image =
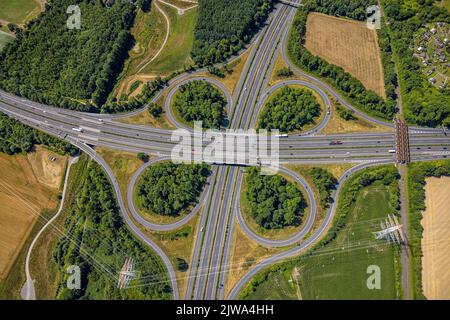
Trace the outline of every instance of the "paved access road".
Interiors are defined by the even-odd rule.
[[[164,226],[152,224],[142,218],[132,205],[128,213],[117,182],[109,166],[90,146],[99,146],[133,152],[144,152],[159,157],[156,161],[168,159],[175,144],[171,138],[174,131],[121,123],[114,120],[142,112],[145,108],[121,115],[96,115],[55,108],[34,102],[0,91],[0,111],[30,126],[70,142],[90,156],[103,167],[113,186],[122,215],[130,231],[159,255],[167,269],[175,300],[180,297],[176,276],[171,262],[163,250],[140,229],[145,227],[156,230],[165,231],[180,227],[196,214],[201,214],[196,240],[193,246],[193,254],[185,298],[206,299],[224,298],[223,286],[231,269],[230,262],[231,243],[235,222],[238,221],[251,238],[267,246],[298,244],[293,248],[286,250],[265,260],[253,268],[242,278],[231,292],[230,298],[235,298],[238,292],[253,275],[271,264],[293,256],[308,248],[324,235],[334,216],[334,204],[321,227],[305,240],[300,241],[300,235],[278,244],[259,237],[248,230],[238,215],[239,197],[242,174],[239,167],[222,165],[214,166],[210,181],[193,212],[174,224]],[[381,133],[321,135],[320,130],[324,128],[331,115],[332,110],[311,130],[280,139],[280,162],[285,163],[325,163],[364,162],[347,172],[339,182],[339,186],[353,173],[365,167],[395,162],[395,154],[388,152],[394,148],[393,125],[367,116],[351,105],[327,84],[305,73],[290,62],[286,53],[286,40],[296,9],[289,5],[278,4],[267,25],[255,38],[250,54],[233,96],[221,85],[210,79],[206,80],[219,87],[228,100],[228,113],[231,129],[249,129],[255,126],[264,101],[270,93],[284,85],[301,84],[319,93],[326,106],[329,106],[329,95],[339,101],[343,106],[352,110],[361,118],[386,127],[386,132]],[[449,155],[450,141],[443,130],[424,128],[410,128],[411,158],[415,161],[445,158]],[[282,54],[293,71],[307,81],[286,81],[268,89],[269,78],[274,68],[278,53]],[[157,101],[169,90],[173,94],[182,83],[196,77],[205,70],[181,75],[171,80],[168,86],[159,92],[152,101]],[[128,203],[132,204],[131,193],[139,175],[150,163],[140,168],[128,188]],[[315,213],[315,204],[311,201],[310,212],[302,235],[307,233]],[[309,199],[312,195],[310,189],[300,176],[295,179],[306,188]],[[335,200],[339,197],[340,187],[334,195]],[[83,132],[75,132],[73,128],[81,128]]]

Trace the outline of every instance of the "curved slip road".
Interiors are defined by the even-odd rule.
[[[203,206],[206,199],[209,194],[211,179],[211,175],[209,176],[203,191],[198,202],[191,212],[181,219],[173,223],[169,224],[159,224],[153,223],[143,218],[136,208],[134,202],[133,196],[136,184],[139,178],[146,169],[152,165],[157,163],[171,160],[171,157],[163,157],[159,158],[153,159],[141,166],[133,175],[128,185],[127,192],[127,199],[128,207],[134,219],[139,223],[145,227],[157,231],[170,231],[181,227],[193,219]]]
[[[192,131],[192,127],[178,121],[173,113],[172,106],[172,101],[175,94],[184,84],[195,81],[203,81],[209,83],[220,90],[227,101],[227,104],[225,108],[227,116],[229,116],[230,112],[233,108],[233,99],[227,88],[219,81],[212,78],[196,76],[180,81],[170,89],[165,99],[165,108],[167,116],[170,122],[178,128],[184,128]]]
[[[130,231],[139,239],[152,249],[161,259],[167,270],[172,290],[172,295],[174,300],[179,300],[179,291],[175,272],[169,258],[161,248],[152,240],[139,229],[128,214],[125,204],[122,197],[119,185],[110,167],[101,156],[100,156],[91,148],[85,144],[79,142],[71,139],[70,142],[88,155],[102,167],[107,175],[113,187],[120,210],[121,213]]]
[[[238,281],[228,295],[229,300],[237,299],[238,294],[251,279],[259,272],[271,265],[286,259],[291,258],[303,252],[304,250],[309,248],[317,242],[321,237],[325,235],[333,220],[338,203],[342,185],[355,173],[369,167],[392,163],[394,162],[386,160],[388,161],[383,161],[368,163],[363,163],[351,168],[344,173],[338,181],[338,188],[333,193],[331,197],[337,201],[332,202],[331,206],[326,215],[322,223],[312,236],[300,244],[298,246],[275,255],[264,260],[251,269],[247,274]]]
[[[299,232],[287,239],[281,240],[274,240],[268,239],[258,234],[249,228],[244,218],[240,209],[240,199],[241,195],[240,191],[243,179],[241,173],[238,182],[238,188],[237,195],[238,199],[235,203],[235,213],[237,216],[237,221],[243,230],[251,239],[264,246],[269,247],[283,247],[293,245],[299,241],[311,231],[317,214],[317,205],[315,200],[313,191],[306,181],[293,171],[284,167],[280,167],[279,170],[281,173],[290,177],[298,184],[301,185],[307,194],[309,207],[309,211],[307,214],[307,218],[306,222]]]

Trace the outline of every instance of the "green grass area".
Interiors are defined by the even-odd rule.
[[[300,285],[302,296],[306,299],[393,299],[397,298],[396,281],[396,250],[394,246],[388,245],[383,241],[375,240],[372,232],[379,231],[381,219],[387,218],[387,214],[396,211],[389,207],[389,193],[386,186],[375,184],[360,191],[355,205],[350,214],[348,226],[340,232],[333,245],[324,250],[320,250],[306,260],[300,268]],[[368,290],[366,281],[368,277],[367,268],[371,265],[378,265],[381,270],[381,290]]]
[[[282,271],[283,270],[278,270],[270,275],[271,276],[263,283],[259,286],[257,291],[254,292],[246,299],[251,300],[295,300],[298,298],[296,294],[296,290],[295,286],[297,285],[291,274],[290,269]]]
[[[168,14],[170,22],[170,34],[166,45],[160,55],[141,72],[150,74],[154,73],[163,74],[168,74],[182,69],[186,66],[193,64],[190,54],[193,46],[194,38],[194,32],[197,16],[197,9],[188,10],[184,15],[178,15],[176,10],[163,4],[160,4],[161,8]]]
[[[0,50],[1,52],[6,45],[6,44],[11,42],[14,41],[14,37],[11,35],[0,30]]]
[[[372,232],[380,231],[380,223],[390,214],[396,213],[397,209],[395,205],[398,201],[398,185],[397,180],[392,181],[386,176],[380,175],[381,171],[377,171],[373,176],[376,180],[364,188],[360,183],[367,185],[368,178],[363,173],[359,173],[343,187],[333,226],[324,239],[311,251],[297,259],[274,267],[263,273],[259,274],[241,294],[241,298],[250,299],[274,299],[285,298],[290,295],[293,300],[297,298],[297,289],[296,284],[298,280],[302,299],[398,299],[400,295],[400,273],[399,248],[392,245],[383,240],[376,240]],[[373,265],[378,266],[381,272],[381,290],[371,290],[367,288],[368,272],[368,267]],[[293,276],[298,273],[298,277]]]
[[[6,20],[6,21],[18,24],[23,24],[29,20],[35,17],[40,11],[40,6],[36,0],[0,0],[0,20]]]

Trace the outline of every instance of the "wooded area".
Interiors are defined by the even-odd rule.
[[[0,151],[10,155],[30,152],[35,144],[40,144],[55,152],[62,154],[68,154],[72,156],[78,153],[78,149],[68,143],[53,137],[42,132],[22,124],[18,121],[9,117],[1,112],[0,115]]]
[[[88,160],[80,185],[72,202],[67,205],[71,213],[67,217],[64,224],[66,236],[61,239],[54,250],[53,256],[62,274],[61,283],[57,295],[57,299],[96,299],[100,300],[135,299],[171,299],[171,288],[167,278],[166,271],[159,257],[146,246],[135,240],[123,221],[110,183],[99,165]],[[129,288],[125,290],[117,289],[119,273],[124,263],[127,258],[133,258],[136,263],[135,268],[138,272],[138,277],[130,281]],[[81,273],[81,289],[67,289],[67,278],[71,275],[66,272],[68,267],[74,265],[79,266]]]
[[[280,92],[275,95],[264,107],[261,117],[259,121],[259,126],[264,129],[278,129],[282,132],[289,132],[301,129],[304,126],[308,124],[313,123],[316,118],[320,116],[321,110],[320,105],[314,95],[309,90],[289,87],[283,87]]]
[[[301,224],[302,218],[306,203],[300,191],[293,183],[289,182],[283,177],[278,175],[272,176],[268,176],[262,175],[260,169],[253,167],[246,170],[246,177],[247,189],[246,196],[250,206],[252,216],[261,227],[268,229],[279,229],[288,226],[295,226]]]
[[[225,98],[219,90],[209,83],[202,81],[193,81],[185,84],[180,87],[174,98],[173,105],[174,109],[178,112],[182,119],[188,122],[203,121],[203,128],[214,128],[219,129],[224,124],[225,116],[225,107],[227,103]]]
[[[61,0],[47,3],[46,10],[35,19],[29,22],[26,29],[17,31],[17,40],[5,48],[0,55],[0,87],[12,93],[43,103],[70,109],[89,111],[98,111],[105,102],[121,69],[131,43],[131,37],[129,30],[134,21],[135,13],[135,6],[124,0],[118,0],[110,7],[106,7],[102,1],[80,0]],[[78,5],[81,12],[81,29],[68,29],[67,24],[70,15],[65,12],[70,5]]]
[[[150,166],[143,174],[137,186],[137,194],[138,200],[143,207],[153,213],[161,215],[166,215],[175,216],[180,214],[182,210],[186,208],[197,200],[204,188],[208,177],[210,174],[210,169],[208,165],[204,164],[198,165],[176,164],[169,162],[162,162]]]
[[[272,7],[272,1],[266,0],[199,0],[199,13],[195,31],[195,40],[192,55],[195,62],[200,65],[209,65],[223,61],[243,48],[244,45],[250,41],[253,36],[263,24],[268,14]]]

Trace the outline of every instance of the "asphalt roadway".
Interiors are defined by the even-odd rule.
[[[209,185],[204,190],[198,204],[190,214],[172,225],[156,225],[144,220],[131,205],[131,216],[126,209],[117,181],[110,167],[90,146],[101,146],[125,151],[142,152],[158,156],[158,161],[167,160],[175,144],[171,141],[172,131],[117,122],[119,118],[142,112],[144,108],[120,115],[102,115],[82,113],[43,105],[0,91],[0,111],[30,126],[72,143],[102,166],[113,186],[121,212],[128,227],[133,234],[157,253],[168,270],[168,280],[172,286],[174,300],[179,298],[178,284],[172,264],[163,250],[141,231],[141,227],[164,231],[177,229],[201,212],[197,240],[194,245],[187,291],[185,298],[208,299],[224,298],[223,285],[230,270],[229,259],[234,225],[237,220],[248,235],[254,240],[270,247],[278,244],[262,238],[248,230],[240,217],[238,208],[239,204],[240,183],[242,179],[241,168],[234,166],[214,166]],[[255,125],[259,113],[267,96],[284,85],[304,85],[317,92],[328,107],[330,95],[364,120],[387,127],[384,133],[320,135],[320,131],[325,126],[331,115],[325,115],[317,127],[305,133],[294,134],[280,140],[280,162],[285,163],[319,163],[364,162],[350,170],[339,180],[339,187],[353,173],[366,167],[395,162],[395,155],[389,152],[395,145],[392,129],[392,124],[366,115],[351,105],[327,84],[305,73],[290,62],[286,52],[286,39],[295,11],[293,7],[280,4],[272,14],[268,25],[257,36],[233,97],[224,87],[219,86],[228,100],[230,129],[248,129]],[[272,264],[296,255],[310,247],[324,235],[334,216],[335,204],[330,208],[322,225],[306,240],[298,242],[310,227],[309,219],[315,215],[315,205],[312,201],[302,236],[296,234],[295,239],[288,239],[282,244],[297,246],[267,259],[252,268],[233,288],[228,298],[236,298],[239,291],[257,272]],[[420,161],[447,158],[450,145],[447,133],[439,129],[419,128],[412,127],[410,131],[412,161]],[[294,73],[309,81],[286,81],[266,90],[277,56],[280,51]],[[196,77],[200,71],[181,75],[170,81],[168,86],[159,92],[152,101],[157,100],[172,87]],[[139,168],[128,188],[128,205],[133,203],[130,195],[140,174],[154,161]],[[311,190],[299,176],[296,181],[304,186],[310,199]],[[76,132],[72,128],[83,128],[83,133]],[[338,199],[340,187],[332,197]],[[337,139],[343,144],[330,144]],[[176,89],[169,91],[175,93]]]

